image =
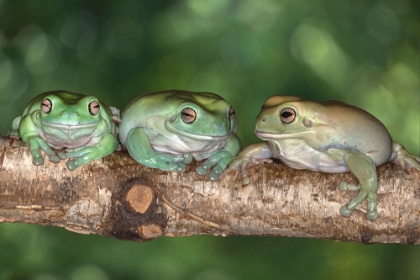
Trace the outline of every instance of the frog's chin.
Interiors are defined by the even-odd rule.
[[[295,133],[291,134],[280,133],[274,132],[267,132],[258,130],[254,130],[254,132],[257,136],[259,138],[263,140],[278,140],[285,139],[298,138],[302,136],[303,134],[307,134],[312,133],[311,131]]]
[[[97,126],[97,123],[85,124],[68,124],[56,123],[48,122],[44,121],[43,124],[48,127],[55,129],[70,130],[82,129],[91,128]]]

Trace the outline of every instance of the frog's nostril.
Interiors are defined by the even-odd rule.
[[[262,122],[266,122],[266,118],[264,118],[263,117]]]

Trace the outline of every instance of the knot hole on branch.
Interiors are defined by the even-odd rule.
[[[125,197],[125,201],[127,205],[129,210],[135,213],[144,214],[148,210],[155,198],[154,192],[152,188],[144,184],[136,183],[128,190]]]
[[[166,215],[159,203],[159,192],[152,183],[144,179],[136,178],[125,182],[113,197],[112,220],[108,229],[108,233],[112,236],[120,239],[141,241],[142,240],[150,240],[162,235],[167,221]]]

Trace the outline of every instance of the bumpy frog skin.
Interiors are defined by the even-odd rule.
[[[40,149],[44,150],[52,162],[60,162],[60,159],[72,158],[66,164],[69,170],[73,170],[80,166],[93,160],[102,158],[114,152],[118,145],[117,132],[116,123],[120,122],[119,113],[115,108],[109,108],[95,97],[60,90],[43,93],[39,95],[29,102],[28,106],[24,110],[23,114],[15,119],[12,126],[13,130],[9,136],[13,138],[20,138],[30,145],[34,165],[41,165],[45,162],[41,154]],[[55,152],[50,148],[60,149],[65,148],[64,152]]]
[[[359,180],[359,185],[354,185],[341,182],[339,190],[360,190],[359,194],[351,201],[340,209],[341,214],[348,218],[357,206],[367,198],[367,208],[366,215],[369,220],[377,219],[377,182],[376,167],[389,161],[393,161],[404,167],[413,167],[420,170],[420,158],[410,155],[398,142],[393,142],[385,126],[371,114],[359,108],[337,101],[329,101],[320,103],[309,101],[293,96],[273,96],[266,100],[256,121],[255,132],[260,139],[268,141],[264,143],[259,143],[248,146],[242,150],[229,166],[228,171],[236,169],[241,170],[243,184],[249,184],[249,178],[246,168],[253,165],[271,161],[270,158],[277,158],[283,161],[287,166],[297,169],[306,169],[330,173],[334,173],[351,171]]]
[[[132,157],[139,163],[149,167],[169,171],[184,172],[187,164],[191,163],[192,159],[200,160],[207,159],[195,170],[201,175],[205,175],[212,169],[208,175],[211,180],[217,180],[230,161],[241,150],[241,144],[236,134],[238,126],[237,118],[233,109],[224,99],[214,93],[200,92],[191,92],[175,90],[147,93],[133,100],[122,113],[122,120],[119,130],[119,136],[122,146],[126,148]]]

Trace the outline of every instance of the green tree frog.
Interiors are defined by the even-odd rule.
[[[233,108],[222,98],[214,93],[202,92],[192,92],[177,90],[168,90],[166,91],[146,93],[133,100],[122,113],[122,121],[119,128],[119,138],[122,145],[137,162],[149,167],[169,171],[182,172],[186,170],[186,164],[191,163],[193,158],[198,161],[206,159],[196,170],[200,175],[205,175],[209,172],[208,177],[212,180],[217,180],[230,161],[241,149],[240,141],[236,134],[238,127],[238,122]]]
[[[249,179],[246,167],[271,161],[270,157],[279,159],[291,168],[300,169],[306,169],[330,173],[335,173],[351,171],[359,180],[359,185],[355,185],[341,182],[339,187],[341,191],[350,190],[360,190],[359,194],[346,205],[340,209],[341,214],[348,218],[357,206],[367,198],[367,206],[366,217],[370,220],[377,219],[377,183],[376,166],[380,165],[389,161],[393,161],[404,167],[414,167],[420,170],[420,158],[410,155],[398,142],[393,142],[385,126],[376,118],[362,109],[337,101],[329,101],[320,103],[309,101],[293,96],[272,96],[266,100],[257,118],[255,126],[255,132],[258,137],[268,142],[249,145],[241,151],[228,167],[228,171],[236,169],[241,170],[243,184],[249,184]]]
[[[66,164],[69,170],[73,170],[80,166],[93,160],[102,158],[114,152],[118,145],[116,122],[120,122],[119,111],[112,107],[108,107],[95,97],[66,91],[58,90],[43,93],[32,99],[24,110],[22,116],[17,117],[13,122],[10,137],[21,139],[29,144],[34,165],[41,165],[45,162],[39,149],[44,150],[52,162],[58,162],[62,159],[72,158]],[[60,149],[65,148],[65,150],[57,153],[51,148]]]

